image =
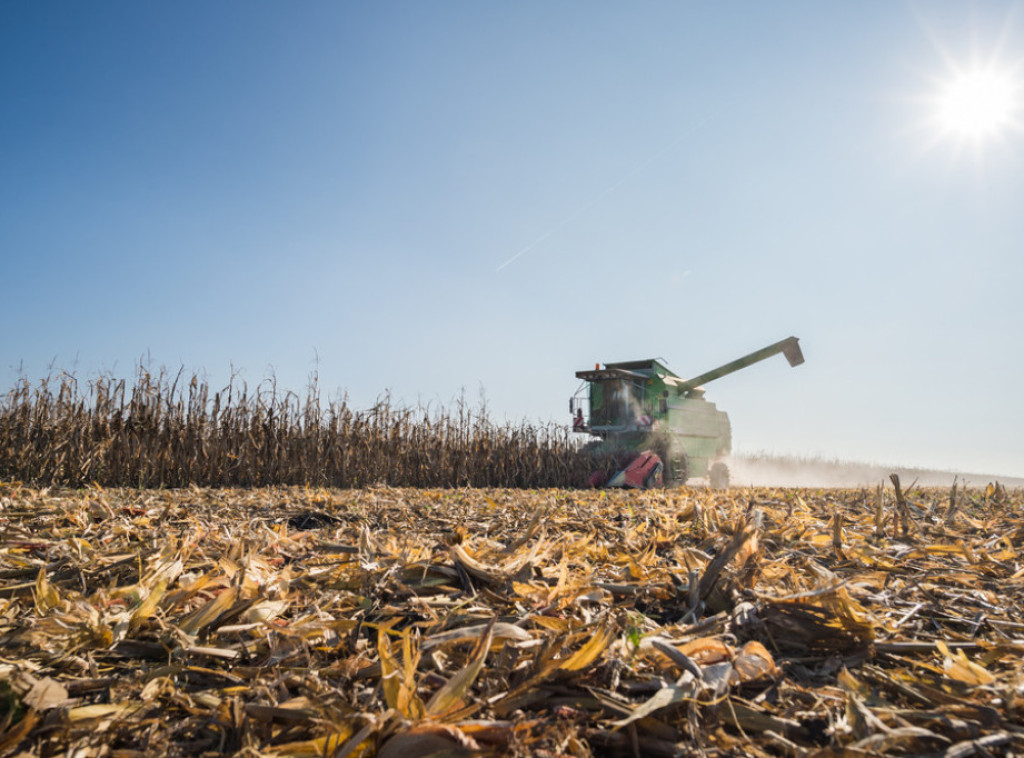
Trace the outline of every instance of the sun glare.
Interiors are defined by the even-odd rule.
[[[942,129],[950,134],[974,139],[979,139],[996,135],[1013,124],[1019,108],[1020,89],[1009,76],[992,71],[978,70],[959,74],[946,83],[938,99],[938,120]]]

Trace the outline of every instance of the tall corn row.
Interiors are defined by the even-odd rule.
[[[577,451],[566,429],[550,426],[495,424],[488,419],[485,406],[476,411],[460,399],[452,410],[396,407],[385,394],[369,411],[354,411],[344,398],[322,404],[315,376],[304,399],[290,392],[280,392],[274,381],[264,382],[253,392],[234,376],[225,388],[215,393],[201,377],[140,369],[133,385],[106,375],[91,381],[84,392],[73,375],[61,374],[32,384],[23,378],[0,400],[0,477],[42,485],[170,487],[293,484],[356,487],[377,483],[421,487],[568,487],[583,482],[591,464]]]

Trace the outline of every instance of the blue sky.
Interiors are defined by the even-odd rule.
[[[104,370],[130,376],[138,361],[202,372],[221,384],[234,366],[252,386],[273,370],[279,386],[302,390],[315,369],[326,393],[346,392],[355,406],[369,406],[385,389],[404,403],[448,403],[464,389],[474,403],[482,390],[496,418],[567,422],[575,371],[600,362],[662,357],[679,375],[691,376],[791,334],[800,337],[808,362],[791,370],[780,357],[708,386],[708,397],[731,414],[737,449],[1024,476],[1024,304],[1024,138],[1018,109],[1008,127],[977,141],[943,133],[934,120],[936,94],[956,72],[984,62],[1020,78],[1024,59],[1024,3],[754,2],[226,3],[45,2],[0,4],[0,372],[6,385],[60,367],[86,378]]]

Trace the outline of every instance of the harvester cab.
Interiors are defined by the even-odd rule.
[[[587,447],[603,465],[589,479],[591,485],[647,487],[661,484],[681,485],[691,478],[706,478],[713,488],[728,487],[729,471],[723,459],[731,453],[731,428],[727,414],[705,399],[703,385],[780,353],[795,367],[804,361],[797,337],[790,337],[687,380],[683,380],[656,359],[596,365],[594,369],[575,372],[582,384],[570,402],[574,431],[596,437]]]

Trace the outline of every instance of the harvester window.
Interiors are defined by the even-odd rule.
[[[624,379],[611,379],[595,383],[592,393],[591,426],[622,426],[635,424],[637,419],[644,413],[644,388],[642,384]]]

